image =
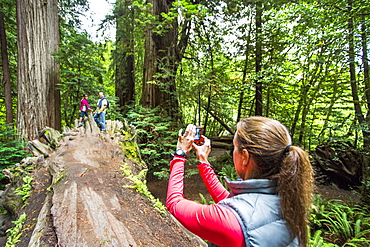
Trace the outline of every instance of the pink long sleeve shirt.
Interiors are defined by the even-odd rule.
[[[81,101],[80,107],[80,111],[87,111],[87,109],[91,109],[91,108],[88,103],[88,102],[84,97]]]
[[[219,246],[245,247],[245,242],[241,226],[232,211],[225,207],[217,204],[220,201],[228,197],[229,193],[220,182],[210,165],[211,164],[203,163],[197,166],[201,176],[209,192],[216,204],[208,205],[200,204],[184,198],[183,190],[184,186],[183,177],[184,179],[184,166],[186,159],[176,155],[170,164],[170,176],[167,194],[166,206],[170,213],[176,217],[182,225],[195,234]]]

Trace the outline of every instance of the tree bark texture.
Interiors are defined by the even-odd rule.
[[[117,18],[116,25],[116,42],[115,63],[116,69],[115,74],[116,92],[116,96],[118,99],[118,103],[123,113],[127,110],[126,107],[134,103],[135,89],[135,69],[134,46],[135,42],[134,37],[134,8],[132,8],[132,0],[125,0],[116,5],[116,14]]]
[[[37,137],[37,133],[44,127],[48,126],[58,130],[61,128],[60,104],[60,93],[58,88],[59,78],[58,72],[59,67],[51,54],[58,51],[59,41],[58,0],[33,1],[35,0],[17,0],[18,51],[18,101],[17,124],[18,130],[24,138],[29,140]]]
[[[161,34],[154,33],[152,25],[148,25],[146,29],[145,54],[144,59],[143,82],[141,105],[149,107],[154,107],[161,106],[168,115],[176,119],[178,110],[178,101],[176,95],[176,91],[175,78],[178,66],[188,42],[188,32],[190,28],[190,23],[186,20],[182,27],[182,31],[179,39],[179,31],[177,19],[175,18],[169,27]],[[159,22],[164,21],[160,13],[168,13],[172,5],[173,1],[155,0],[148,0],[147,3],[153,5],[153,15],[159,17]]]
[[[366,113],[365,117],[365,121],[369,126],[370,124],[370,74],[369,69],[368,54],[367,39],[368,41],[367,31],[366,33],[367,28],[364,19],[361,28],[362,50],[363,54],[362,55],[362,59],[364,70],[363,75],[364,73],[364,87],[366,103],[366,107],[368,110]],[[370,150],[370,131],[365,131],[363,132],[364,138],[364,147],[366,147]]]
[[[11,84],[10,75],[9,62],[7,48],[7,44],[6,33],[5,28],[4,13],[0,11],[0,43],[1,49],[2,65],[2,69],[4,81],[4,93],[6,112],[6,123],[8,124],[12,124],[13,122],[12,95],[11,97]],[[1,3],[0,5],[0,9],[4,9]]]

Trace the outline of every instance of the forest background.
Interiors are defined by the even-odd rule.
[[[23,155],[21,139],[27,141],[37,138],[38,132],[46,126],[60,130],[65,126],[74,127],[83,93],[90,95],[89,102],[93,107],[98,100],[97,93],[103,91],[112,104],[108,118],[128,121],[137,127],[142,153],[151,173],[165,178],[168,173],[168,154],[173,151],[177,130],[191,123],[204,126],[204,134],[211,137],[233,134],[237,122],[244,117],[259,115],[277,119],[288,127],[293,138],[293,144],[300,146],[309,152],[326,143],[339,142],[348,145],[361,156],[361,184],[359,188],[363,201],[368,201],[369,176],[370,120],[369,35],[370,0],[283,1],[184,0],[172,1],[150,0],[116,0],[112,13],[106,16],[99,28],[103,31],[109,26],[114,26],[116,31],[115,39],[95,40],[81,26],[80,16],[88,10],[88,2],[84,0],[49,0],[41,1],[19,0],[0,0],[0,34],[2,63],[0,97],[1,168],[9,167]],[[364,238],[368,232],[358,231],[356,237],[349,240]],[[368,218],[361,222],[368,227]],[[324,228],[324,223],[314,229]],[[351,225],[356,224],[358,217]]]

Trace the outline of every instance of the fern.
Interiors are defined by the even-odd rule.
[[[26,219],[26,214],[24,213],[21,215],[20,215],[19,219],[15,221],[11,221],[16,225],[14,227],[10,228],[7,230],[6,231],[9,235],[7,239],[7,241],[5,247],[14,247],[18,246],[16,244],[21,240],[19,240],[22,234],[23,223]]]
[[[15,164],[19,162],[24,158],[28,156],[28,155],[25,149],[26,143],[21,140],[15,130],[11,127],[4,125],[0,125],[0,185],[1,181],[5,180],[6,178],[1,171],[4,169],[7,169],[11,167]]]
[[[174,125],[171,118],[163,117],[160,111],[160,108],[150,109],[137,106],[136,109],[131,109],[127,115],[127,121],[134,125],[136,129],[138,145],[140,149],[141,156],[143,160],[148,166],[148,172],[158,176],[161,178],[167,178],[169,174],[168,171],[170,153],[174,151],[177,139],[177,130],[172,129]]]
[[[127,188],[132,188],[144,195],[153,203],[153,207],[157,210],[163,215],[167,215],[167,211],[165,207],[160,201],[160,200],[154,197],[149,190],[146,185],[146,180],[144,180],[147,169],[143,169],[137,176],[133,175],[129,169],[125,165],[120,168],[123,172],[124,175],[134,183],[135,184],[131,186],[129,185],[124,186]]]
[[[214,201],[213,200],[207,201],[202,193],[199,193],[199,195],[201,199],[201,200],[200,202],[195,200],[195,202],[197,202],[201,204],[207,205],[214,204]]]
[[[321,236],[322,231],[320,230],[319,230],[315,232],[313,237],[310,240],[309,247],[320,247],[323,245],[323,241],[324,242],[322,237]]]
[[[32,187],[31,184],[33,180],[33,176],[29,175],[27,175],[22,178],[23,182],[24,182],[22,186],[18,187],[15,191],[16,194],[18,195],[22,195],[22,200],[25,201],[30,196]]]
[[[323,246],[328,246],[328,244],[333,244],[330,246],[357,246],[355,247],[369,246],[369,241],[367,237],[370,233],[370,221],[369,217],[366,217],[365,209],[357,205],[351,207],[340,200],[326,200],[319,196],[315,196],[312,212],[310,219],[311,225],[311,230],[316,231],[314,237],[309,241],[313,246],[317,246],[319,238],[316,233],[324,234],[324,239],[332,240],[333,243],[323,243]],[[335,243],[340,245],[332,245]]]

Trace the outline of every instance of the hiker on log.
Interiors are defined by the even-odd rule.
[[[84,121],[88,116],[88,110],[92,111],[92,109],[88,103],[88,96],[89,95],[85,94],[80,102],[80,114],[79,123],[78,127],[80,127],[84,125]]]
[[[94,119],[101,131],[105,131],[106,129],[105,117],[106,113],[106,109],[109,109],[109,103],[106,97],[105,98],[103,92],[99,92],[99,99],[97,103],[97,107],[93,115],[94,117]]]

